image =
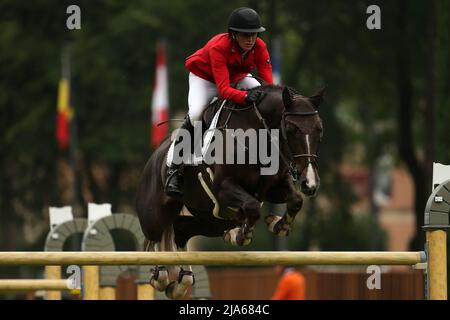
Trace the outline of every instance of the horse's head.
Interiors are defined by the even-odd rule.
[[[298,171],[298,180],[301,192],[307,196],[311,196],[315,195],[320,185],[320,181],[317,162],[319,145],[322,138],[323,129],[321,120],[318,113],[318,107],[322,102],[324,93],[324,89],[310,97],[305,97],[301,95],[293,93],[285,86],[282,95],[284,107],[282,116],[281,125],[282,136],[286,143],[290,158],[292,158]]]

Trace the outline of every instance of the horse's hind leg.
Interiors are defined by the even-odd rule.
[[[164,266],[160,266],[156,265],[155,267],[150,270],[151,274],[150,280],[150,284],[158,291],[165,291],[170,282],[169,277],[169,270]],[[159,242],[154,244],[154,251],[156,252],[161,251],[160,249],[161,243]]]
[[[173,272],[174,267],[172,266],[169,267],[156,265],[151,271],[150,283],[156,290],[161,291],[165,291],[167,287],[170,283],[170,276]],[[153,242],[153,251],[157,252],[166,251],[178,251],[174,240],[175,236],[172,224],[162,232],[159,242]]]
[[[195,217],[191,216],[178,216],[174,222],[174,227],[175,241],[178,251],[188,251],[188,240],[193,236],[200,234],[197,229],[201,226],[200,225]],[[195,282],[194,274],[190,265],[183,265],[178,270],[178,276],[177,280],[170,283],[166,290],[166,296],[172,299],[180,299],[185,295],[189,288],[193,286]]]
[[[170,282],[165,291],[168,298],[173,299],[180,299],[185,295],[189,288],[193,286],[195,282],[194,274],[190,265],[186,265],[179,268],[178,279],[175,281]],[[180,248],[179,247],[179,251],[187,251],[187,246],[184,247]]]

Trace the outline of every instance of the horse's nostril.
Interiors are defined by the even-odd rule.
[[[311,195],[315,194],[316,190],[317,190],[317,186],[313,185],[309,185],[307,180],[304,180],[300,183],[302,191],[306,194]]]

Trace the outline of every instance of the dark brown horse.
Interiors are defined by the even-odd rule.
[[[302,96],[285,87],[273,86],[262,86],[258,88],[264,91],[264,96],[257,105],[246,107],[239,106],[227,107],[221,112],[217,125],[221,133],[229,129],[269,129],[270,133],[280,132],[279,139],[273,134],[270,139],[268,134],[258,136],[258,146],[261,139],[269,139],[270,151],[276,154],[279,167],[275,174],[263,175],[261,169],[268,166],[259,159],[255,164],[221,164],[217,163],[210,165],[184,166],[184,197],[182,201],[167,197],[164,191],[164,183],[167,169],[166,158],[171,142],[168,137],[151,156],[144,170],[138,192],[136,206],[142,229],[148,241],[147,250],[156,251],[169,251],[186,250],[187,241],[194,236],[221,237],[230,244],[242,246],[251,243],[255,223],[259,219],[262,202],[286,203],[287,211],[282,217],[271,215],[264,218],[269,230],[278,235],[284,236],[288,234],[295,217],[302,207],[303,200],[300,192],[307,196],[315,195],[319,186],[319,179],[317,163],[317,153],[323,130],[322,123],[317,110],[323,99],[323,90],[311,97]],[[157,290],[164,291],[169,298],[180,298],[195,281],[190,266],[180,269],[177,281],[170,281],[168,269],[163,266],[157,266],[152,270],[151,283]],[[218,108],[217,104],[205,110],[203,117],[204,123],[210,123]],[[241,145],[233,143],[234,148],[250,153],[251,146],[247,140]],[[235,138],[231,135],[225,135],[224,140]]]

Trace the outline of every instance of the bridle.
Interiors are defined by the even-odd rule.
[[[300,176],[300,173],[304,171],[306,167],[310,164],[317,166],[318,155],[316,154],[305,153],[299,154],[293,154],[289,144],[286,132],[286,116],[313,116],[318,114],[317,110],[312,111],[296,112],[287,112],[284,108],[280,122],[280,127],[282,134],[282,142],[285,146],[288,152],[288,156],[287,157],[275,142],[275,146],[278,150],[281,159],[288,169],[288,171],[294,182],[298,180]],[[269,136],[270,141],[272,141],[271,130],[267,124],[265,120],[261,114],[255,102],[247,107],[237,109],[224,106],[225,109],[230,109],[231,111],[226,119],[224,127],[226,128],[228,122],[230,118],[233,111],[246,111],[253,107],[258,118],[266,130]],[[300,172],[295,165],[295,158],[307,158],[307,162]]]
[[[289,112],[283,111],[282,118],[280,122],[280,126],[284,143],[288,151],[288,153],[291,157],[291,160],[288,165],[289,171],[294,181],[298,180],[301,172],[303,172],[306,167],[310,164],[317,165],[318,154],[305,153],[299,154],[294,154],[290,148],[286,132],[286,116],[313,116],[318,114],[317,110],[313,111],[297,112]],[[307,158],[307,162],[305,166],[300,173],[295,166],[295,158]],[[279,153],[283,155],[281,149]]]
[[[300,173],[304,171],[306,167],[310,164],[317,165],[318,154],[305,153],[299,154],[294,154],[290,148],[286,132],[286,116],[313,116],[318,114],[317,110],[312,111],[298,112],[286,112],[284,109],[280,122],[280,126],[282,134],[283,142],[287,149],[289,158],[284,154],[280,148],[278,148],[279,153],[282,160],[288,169],[291,176],[294,182],[298,180],[300,176]],[[270,140],[271,138],[270,129],[258,109],[255,102],[253,105],[256,114],[263,125],[269,134]],[[307,162],[303,169],[299,172],[295,165],[295,158],[307,158]]]

